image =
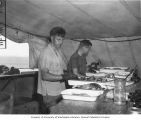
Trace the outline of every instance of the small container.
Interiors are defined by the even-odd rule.
[[[125,79],[115,78],[114,81],[115,86],[114,91],[114,103],[120,105],[125,105],[126,103],[126,90],[125,86],[126,84],[126,80]]]

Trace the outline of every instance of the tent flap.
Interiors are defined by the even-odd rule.
[[[141,35],[141,31],[140,6],[140,1],[138,0],[133,1],[123,0],[86,0],[50,0],[7,0],[7,25],[20,29],[29,33],[32,33],[36,35],[44,36],[48,36],[48,34],[51,28],[55,26],[61,26],[65,28],[67,32],[67,37],[70,38],[88,38],[92,39],[96,37],[100,38],[104,37],[115,37],[120,36],[124,37],[129,36],[139,36]],[[3,22],[5,21],[0,21],[1,22],[5,23]]]

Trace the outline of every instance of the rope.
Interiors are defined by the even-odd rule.
[[[96,41],[109,42],[126,42],[139,41],[141,40],[141,38],[137,38],[126,40],[113,40],[115,41],[111,40],[108,40],[97,38],[92,39]],[[80,42],[78,41],[82,40],[84,39],[82,39],[71,39],[71,40]],[[86,39],[89,40],[93,40],[91,39]],[[118,39],[118,38],[117,37],[117,39]]]

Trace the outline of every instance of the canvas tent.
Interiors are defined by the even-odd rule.
[[[66,39],[62,48],[68,60],[77,47],[79,40],[84,39],[90,39],[93,44],[93,48],[88,58],[88,63],[92,62],[95,59],[100,58],[104,66],[126,66],[133,67],[137,64],[138,69],[141,73],[141,53],[140,55],[141,47],[141,17],[140,0],[6,0],[6,13],[7,37],[12,40],[18,42],[28,42],[30,49],[30,67],[37,67],[37,63],[40,52],[47,44],[46,40],[49,34],[50,29],[55,26],[61,26],[65,28],[67,32]],[[0,26],[4,25],[4,20],[0,19]]]

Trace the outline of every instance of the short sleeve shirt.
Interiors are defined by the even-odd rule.
[[[41,53],[39,60],[38,66],[39,66],[38,84],[38,88],[37,92],[42,95],[44,96],[48,95],[55,96],[59,95],[65,88],[65,84],[64,82],[60,83],[59,81],[57,82],[43,81],[42,79],[41,70],[47,70],[45,69],[49,70],[50,73],[54,74],[59,75],[63,74],[63,70],[65,67],[63,60],[59,52],[54,49],[52,45],[49,44]]]
[[[71,57],[67,67],[69,73],[72,74],[73,73],[73,69],[76,68],[77,68],[79,74],[84,75],[86,74],[86,64],[87,66],[86,56],[81,56],[77,53],[79,52],[75,52]]]

